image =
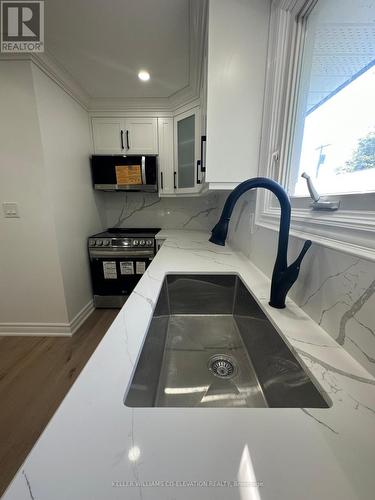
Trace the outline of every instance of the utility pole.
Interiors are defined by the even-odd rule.
[[[324,163],[326,158],[326,154],[323,153],[324,148],[325,148],[331,145],[332,144],[324,144],[326,145],[321,145],[317,148],[315,149],[319,151],[319,154],[318,161],[316,169],[316,173],[315,177],[318,178],[320,168]]]

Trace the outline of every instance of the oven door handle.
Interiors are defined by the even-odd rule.
[[[154,251],[150,250],[128,251],[120,248],[118,249],[107,250],[97,249],[90,249],[89,252],[91,258],[142,258],[146,257],[153,258],[154,256]]]

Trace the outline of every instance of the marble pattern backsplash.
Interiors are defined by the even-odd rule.
[[[290,297],[316,322],[326,331],[371,373],[375,376],[375,263],[362,259],[313,243],[302,264],[299,278],[290,292]],[[255,209],[255,197],[253,193],[248,193],[239,200],[231,221],[229,237],[232,245],[243,252],[251,260],[267,275],[271,276],[276,254],[278,233],[265,228],[257,227],[254,233],[250,235],[250,215]],[[289,263],[294,261],[304,242],[291,236],[289,247]]]
[[[155,193],[127,193],[102,193],[102,222],[104,227],[158,227],[165,229],[210,230],[216,222],[222,207],[220,195],[213,193],[209,193],[199,197],[161,198]]]
[[[301,307],[341,345],[369,371],[375,375],[375,267],[374,263],[319,246],[315,244],[311,254],[302,269],[300,280],[291,294],[297,304]]]

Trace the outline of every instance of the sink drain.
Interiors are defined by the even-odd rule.
[[[237,365],[235,360],[231,356],[223,355],[215,355],[209,359],[208,367],[213,374],[218,377],[227,379],[232,377],[237,374]]]

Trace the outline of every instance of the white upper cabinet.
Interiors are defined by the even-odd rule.
[[[174,129],[174,123],[173,118],[158,118],[159,155],[159,192],[160,196],[172,196],[175,194],[174,185]]]
[[[263,0],[217,0],[209,2],[208,54],[207,123],[206,180],[212,189],[226,189],[258,174],[258,167],[262,120],[267,50],[268,29],[270,13],[270,3]]]
[[[117,118],[92,118],[93,141],[94,145],[94,150],[96,154],[120,154],[124,152],[124,120]]]
[[[158,154],[158,139],[157,118],[102,118],[92,117],[92,123],[94,150],[95,154]]]
[[[158,154],[158,139],[157,118],[127,118],[125,121],[126,145],[128,154]]]

